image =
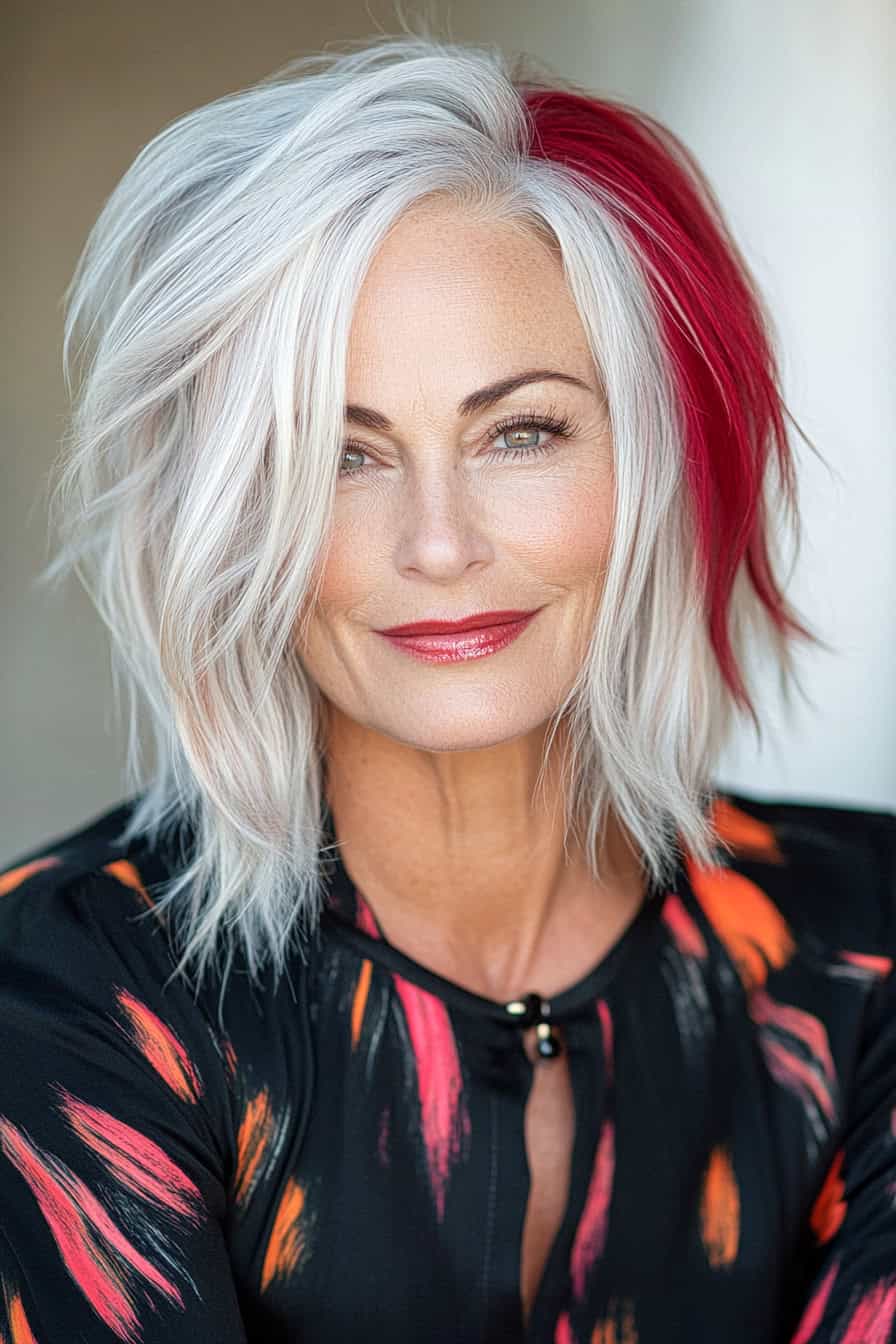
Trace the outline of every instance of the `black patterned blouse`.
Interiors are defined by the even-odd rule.
[[[656,889],[592,971],[553,1000],[504,1004],[476,995],[428,970],[390,944],[341,863],[332,864],[321,929],[279,984],[254,987],[237,963],[221,996],[209,980],[197,999],[171,972],[175,962],[160,920],[140,919],[175,861],[159,848],[117,843],[133,799],[15,861],[0,878],[0,1338],[3,1344],[524,1344],[888,1344],[896,1333],[896,814],[721,794],[712,803],[718,846],[708,868],[683,855],[674,882]],[[545,1050],[566,1049],[577,1117],[567,1204],[526,1323],[520,1297],[521,1240],[529,1185],[523,1117],[533,1072],[519,1028],[539,1022]]]

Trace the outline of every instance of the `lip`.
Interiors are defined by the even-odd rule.
[[[497,627],[506,624],[518,622],[535,614],[534,610],[502,610],[477,613],[457,621],[441,620],[436,619],[415,622],[379,630],[381,634],[400,637],[406,636],[451,634],[468,630]]]
[[[462,630],[455,629],[440,633],[401,635],[379,631],[394,647],[421,661],[433,663],[451,663],[480,658],[497,652],[507,646],[523,632],[537,612],[523,613],[519,619]]]

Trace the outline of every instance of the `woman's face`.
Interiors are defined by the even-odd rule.
[[[538,238],[466,218],[456,207],[429,201],[403,216],[386,240],[366,277],[353,318],[348,356],[345,443],[321,592],[301,653],[304,665],[331,705],[359,724],[419,749],[441,751],[481,748],[544,729],[581,668],[601,591],[612,530],[614,475],[607,409],[586,338],[556,256]],[[385,628],[431,619],[450,620],[506,609],[537,612],[516,638],[484,656],[448,661],[421,661],[378,632]],[[532,370],[555,371],[579,382],[541,378],[471,410],[463,400],[489,385]],[[567,422],[569,438],[535,424],[499,429],[502,421],[520,417]]]

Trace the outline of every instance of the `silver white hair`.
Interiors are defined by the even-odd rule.
[[[238,944],[253,978],[271,961],[278,978],[295,939],[315,928],[322,898],[323,820],[322,698],[295,651],[316,599],[343,442],[346,354],[353,307],[367,268],[389,229],[411,205],[437,193],[484,218],[539,232],[557,247],[609,401],[618,488],[612,545],[598,618],[580,676],[555,715],[570,726],[565,799],[567,826],[579,825],[596,877],[598,840],[610,804],[633,836],[655,881],[672,872],[677,835],[699,861],[709,861],[713,839],[704,813],[714,767],[731,728],[733,707],[709,643],[681,477],[683,449],[667,357],[642,269],[612,215],[562,167],[529,156],[516,67],[497,49],[408,34],[299,58],[268,79],[182,116],[141,150],[96,219],[69,288],[63,359],[70,393],[76,358],[82,373],[52,504],[63,542],[44,579],[77,572],[112,636],[117,712],[123,683],[129,692],[126,782],[140,796],[122,839],[155,838],[186,817],[195,843],[155,908],[175,915],[182,952],[175,974],[201,976],[221,952],[230,964]],[[785,697],[796,678],[790,649],[741,573],[732,597],[731,637],[741,665],[759,652],[776,660]],[[148,714],[155,760],[145,768],[139,712]]]

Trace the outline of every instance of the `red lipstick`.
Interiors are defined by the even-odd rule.
[[[403,636],[412,635],[443,634],[495,626],[518,621],[533,614],[535,611],[509,610],[477,613],[456,621],[434,619],[415,622],[384,629],[377,632],[387,635]]]
[[[482,613],[454,622],[431,620],[377,631],[403,652],[422,661],[441,663],[457,662],[486,656],[502,649],[520,635],[539,609],[527,612],[513,611],[497,611]]]

